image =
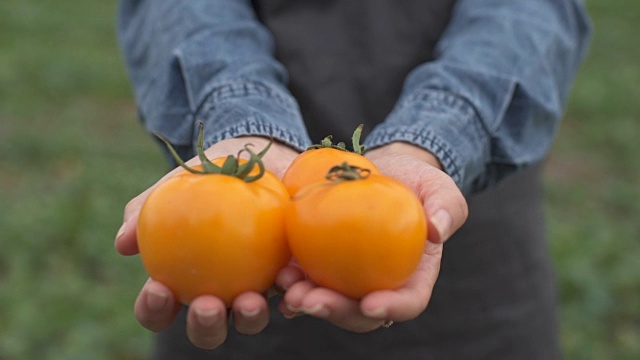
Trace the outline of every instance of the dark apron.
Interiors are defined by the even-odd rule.
[[[268,328],[259,335],[243,335],[231,330],[224,345],[214,351],[204,351],[191,346],[185,334],[185,311],[170,329],[159,334],[155,354],[157,359],[326,359],[333,357],[349,359],[553,359],[559,357],[556,325],[554,280],[547,249],[542,210],[542,188],[540,180],[540,167],[536,167],[511,177],[495,189],[469,197],[470,215],[468,222],[445,245],[441,272],[428,309],[417,319],[365,334],[356,334],[341,330],[326,322],[309,317],[287,320],[275,309],[280,297],[272,299],[272,317]],[[289,69],[291,91],[298,101],[312,140],[317,141],[329,134],[346,143],[357,124],[364,123],[366,132],[384,119],[396,101],[407,73],[418,64],[433,59],[432,50],[448,21],[453,4],[453,0],[265,0],[254,1],[258,15],[276,37],[278,59]]]

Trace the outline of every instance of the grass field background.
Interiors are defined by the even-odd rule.
[[[152,335],[137,324],[132,315],[132,304],[145,276],[137,257],[123,258],[113,250],[113,238],[120,224],[124,203],[156,181],[167,169],[158,147],[148,138],[137,121],[129,85],[114,36],[115,2],[92,0],[3,0],[0,4],[0,360],[29,359],[147,359]],[[587,61],[581,69],[557,141],[546,165],[547,215],[551,244],[561,294],[562,338],[566,359],[640,359],[640,110],[640,50],[636,38],[640,28],[640,2],[626,1],[590,0],[586,3],[593,19],[595,33]]]

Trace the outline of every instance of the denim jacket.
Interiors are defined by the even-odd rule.
[[[370,149],[398,141],[415,144],[435,154],[447,172],[465,193],[477,192],[496,183],[510,173],[542,160],[549,150],[564,109],[573,78],[584,55],[590,31],[589,21],[581,0],[457,0],[445,31],[434,48],[434,59],[418,65],[407,76],[395,106],[386,119],[369,133],[364,144]],[[261,135],[270,136],[300,151],[311,144],[297,102],[289,90],[287,69],[274,58],[274,38],[257,16],[250,0],[195,0],[183,1],[161,0],[121,0],[118,22],[119,39],[133,86],[140,116],[147,129],[158,132],[186,154],[193,151],[198,119],[206,123],[206,147],[223,139],[244,135]]]

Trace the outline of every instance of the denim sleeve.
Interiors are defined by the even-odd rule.
[[[493,185],[510,173],[542,160],[550,148],[575,74],[585,51],[590,31],[590,24],[582,4],[577,0],[461,0],[456,3],[451,20],[435,50],[435,60],[418,66],[408,75],[401,95],[394,109],[383,123],[373,130],[365,143],[370,149],[395,141],[409,142],[429,150],[439,158],[445,170],[465,193],[476,192]]]
[[[160,133],[174,145],[188,153],[193,151],[199,121],[205,122],[205,146],[224,139],[241,135],[262,135],[271,136],[297,149],[303,149],[311,143],[305,129],[298,106],[286,87],[287,73],[283,66],[274,59],[274,40],[257,18],[249,0],[191,0],[185,1],[163,0],[121,0],[118,17],[118,30],[119,40],[132,83],[140,117],[148,130]]]

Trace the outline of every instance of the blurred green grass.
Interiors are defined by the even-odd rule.
[[[31,1],[5,0],[0,3],[0,247],[0,359],[145,359],[152,336],[140,327],[132,316],[132,304],[137,290],[146,278],[137,258],[122,258],[113,249],[114,235],[121,223],[123,205],[154,182],[167,168],[157,148],[137,123],[127,77],[117,48],[114,28],[115,2],[87,1]]]
[[[640,29],[640,3],[628,1],[587,0],[587,5],[593,20],[594,35],[589,54],[576,82],[569,104],[567,114],[547,165],[546,179],[547,197],[547,216],[552,248],[559,284],[562,309],[562,339],[567,359],[640,359],[640,220],[640,82],[640,49],[637,45],[637,33]]]
[[[162,155],[137,122],[129,85],[114,35],[115,2],[32,0],[3,0],[0,9],[0,360],[19,359],[146,359],[152,335],[137,324],[132,315],[132,304],[145,275],[136,257],[126,258],[117,255],[112,246],[126,202],[153,183],[166,169]],[[562,309],[562,341],[567,359],[640,359],[640,186],[640,141],[640,50],[634,39],[640,27],[640,3],[593,0],[587,2],[596,29],[588,58],[579,74],[559,136],[546,166],[547,216],[552,250],[557,271]]]

